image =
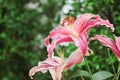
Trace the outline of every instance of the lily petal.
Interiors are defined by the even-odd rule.
[[[48,54],[51,59],[54,54],[53,49],[59,44],[65,42],[72,42],[72,39],[70,37],[66,36],[62,36],[56,39],[53,39],[52,44],[50,44],[47,46],[47,50],[49,54]]]
[[[113,40],[107,37],[102,35],[102,36],[97,35],[97,36],[91,38],[90,40],[95,40],[96,39],[100,41],[100,43],[107,47],[108,47],[112,50],[119,61],[120,61],[120,52],[117,46]],[[116,41],[118,41],[117,39]]]
[[[73,25],[76,32],[77,31],[79,33],[80,33],[84,30],[87,23],[90,19],[96,17],[96,15],[88,13],[81,15],[74,23]]]
[[[117,37],[115,36],[116,45],[120,52],[120,37]]]
[[[114,41],[111,39],[106,37],[106,36],[103,35],[99,36],[101,35],[97,35],[94,37],[90,38],[90,40],[95,40],[95,39],[100,41],[104,46],[107,46],[111,48],[116,48]]]
[[[50,37],[55,37],[57,35],[67,35],[71,34],[71,32],[68,26],[63,26],[65,27],[61,26],[55,29],[50,32]]]
[[[83,55],[80,50],[81,49],[78,49],[72,53],[66,61],[65,69],[68,69],[75,64],[79,63],[84,61],[84,59]]]
[[[59,37],[60,36],[68,35],[71,34],[71,33],[68,27],[65,27],[61,26],[59,27],[54,30],[50,31],[49,35],[46,39],[45,37],[45,43],[44,43],[47,47],[50,43],[50,39],[54,38],[55,39]]]
[[[113,33],[114,29],[113,24],[111,24],[108,20],[104,20],[99,17],[101,16],[99,16],[94,19],[92,19],[86,24],[85,29],[87,31],[88,31],[92,28],[96,26],[103,25],[107,26],[105,27],[110,27]]]
[[[88,48],[87,41],[87,37],[88,37],[86,32],[83,33],[82,32],[79,38],[74,38],[72,35],[71,37],[73,40],[76,46],[80,48],[79,49],[81,50],[81,53],[86,54]]]
[[[54,68],[50,68],[49,71],[52,76],[53,80],[61,80],[62,76],[62,72],[64,67],[61,65],[61,66]]]
[[[45,46],[48,46],[50,43],[50,36],[49,35],[45,38],[44,42]]]
[[[52,59],[48,58],[46,60],[43,61],[41,61],[38,63],[38,66],[33,67],[29,72],[29,75],[31,79],[34,79],[32,77],[35,73],[40,71],[44,73],[44,72],[47,72],[47,70],[56,69],[59,68],[60,66],[62,66],[62,60],[59,57],[53,57]],[[53,77],[53,76],[56,77],[56,76],[53,75],[52,72],[51,75]],[[62,68],[61,69],[62,69]],[[62,70],[61,70],[62,71]],[[57,73],[57,72],[56,73]],[[59,73],[60,74],[60,73]],[[57,77],[58,77],[58,76]]]
[[[51,65],[45,64],[41,64],[41,65],[33,67],[29,72],[29,75],[31,79],[33,79],[32,76],[37,72],[42,71],[40,72],[44,71],[43,72],[48,70],[50,66]]]
[[[61,63],[62,65],[61,59],[59,57],[55,57],[55,56],[51,59],[52,58],[48,58],[43,62],[52,66],[60,66]],[[37,64],[40,65],[41,65],[41,61],[40,63]]]
[[[79,33],[81,33],[83,31],[87,31],[96,26],[101,25],[106,25],[104,26],[109,27],[113,30],[111,31],[114,31],[114,28],[112,24],[109,24],[111,23],[107,20],[105,20],[101,19],[99,15],[96,15],[88,13],[88,14],[81,15],[74,23],[73,25],[75,30]]]

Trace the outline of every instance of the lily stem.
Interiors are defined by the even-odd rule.
[[[120,61],[119,63],[117,74],[118,73],[116,80],[117,79],[118,80],[120,75]]]
[[[112,67],[114,74],[116,75],[115,67],[114,67],[113,63],[110,63]],[[112,59],[112,58],[110,54],[110,50],[108,48],[108,55],[110,59],[111,61]]]
[[[85,57],[85,62],[86,64],[91,77],[91,80],[93,80],[91,71],[86,58]]]
[[[80,72],[80,76],[82,80],[85,80],[83,76],[82,76]]]
[[[60,80],[65,80],[65,72],[62,72],[62,79]]]
[[[120,72],[120,61],[119,63],[118,70],[116,74],[115,75],[112,80],[119,80]]]

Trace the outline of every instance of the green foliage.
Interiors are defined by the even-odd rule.
[[[87,71],[81,70],[79,71],[74,71],[76,72],[67,79],[70,80],[71,80],[77,77],[82,77],[80,78],[86,77],[90,78],[90,73]]]
[[[46,3],[42,3],[42,1],[34,0],[20,0],[22,1],[16,0],[11,0],[13,1],[7,0],[0,0],[0,72],[3,74],[0,74],[0,79],[3,80],[30,80],[28,73],[30,69],[33,66],[37,65],[38,61],[41,60],[45,59],[46,55],[47,57],[47,52],[45,46],[44,48],[43,41],[45,37],[46,37],[48,33],[52,28],[53,23],[57,22],[58,21],[54,19],[55,17],[55,16],[60,14],[55,14],[60,10],[56,8],[61,8],[62,4],[63,6],[64,1],[61,0],[61,4],[57,5],[58,4],[56,1],[52,0]],[[37,5],[35,4],[40,4],[34,9],[30,7],[33,5]],[[43,78],[40,78],[44,80],[44,75]],[[28,5],[33,4],[30,6]],[[58,17],[56,17],[56,18],[60,18]],[[48,79],[50,78],[51,79],[49,76]],[[36,80],[38,80],[37,78]]]
[[[72,75],[66,80],[72,80],[76,78],[77,77],[79,77],[79,80],[82,79],[80,80],[89,79],[90,80],[91,78],[91,76],[89,72],[88,71],[80,70],[78,71],[76,71],[72,74],[74,75]],[[107,71],[100,71],[98,72],[97,72],[92,75],[92,79],[95,80],[105,80],[113,76],[113,74]]]
[[[94,73],[93,76],[92,74],[93,80],[104,80],[113,76],[113,74],[107,71],[100,71],[96,73]]]
[[[38,61],[40,60],[44,60],[47,56],[47,52],[45,47],[43,43],[44,39],[49,33],[49,32],[52,28],[57,27],[60,22],[62,16],[72,15],[76,16],[85,13],[91,13],[98,14],[104,19],[108,19],[113,25],[114,23],[115,30],[114,34],[120,36],[120,13],[119,15],[120,9],[120,1],[118,0],[19,0],[0,0],[0,73],[1,71],[0,78],[2,80],[30,80],[28,73],[31,67],[37,65]],[[104,71],[102,70],[110,71],[107,76],[110,77],[111,73],[114,73],[113,68],[112,70],[111,64],[113,64],[113,66],[117,66],[117,60],[113,54],[114,53],[110,52],[111,59],[107,56],[109,56],[108,53],[107,48],[102,46],[98,41],[93,41],[89,46],[94,52],[94,54],[90,56],[87,57],[88,63],[92,73],[95,73],[100,75],[102,74],[96,71]],[[82,74],[83,77],[85,73],[86,74],[88,75],[86,64],[84,62],[80,64],[78,64],[73,67],[67,72],[66,71],[66,76],[68,79],[71,74],[73,77],[71,76],[71,80],[79,80],[81,79],[79,74],[83,73]],[[111,38],[113,38],[113,33],[108,29],[103,26],[99,26],[101,27],[96,27],[90,30],[89,35],[89,37],[95,36],[97,34],[102,34],[106,35]],[[66,46],[60,46],[65,52],[65,57],[67,58],[70,54],[70,53],[76,49],[73,44],[69,44],[66,48]],[[51,78],[49,74],[49,73],[44,74],[44,75],[40,73],[35,75],[35,80],[40,80],[38,79],[45,80],[50,80]],[[63,9],[65,5],[69,5],[73,8],[67,11],[67,13],[63,11]],[[115,71],[117,71],[117,67],[115,67]],[[35,7],[30,6],[31,4],[35,6]],[[110,66],[111,67],[106,67],[106,66]],[[74,75],[73,74],[72,72],[74,72]],[[105,73],[107,72],[105,72],[101,73]],[[74,77],[75,74],[76,77]],[[85,78],[88,79],[90,78]]]

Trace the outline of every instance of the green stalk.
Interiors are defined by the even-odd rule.
[[[65,80],[65,72],[62,72],[62,79],[60,80]]]
[[[116,78],[118,80],[120,75],[120,61],[119,63],[117,74],[118,72],[118,74]]]
[[[80,75],[81,79],[84,80],[86,79],[82,78],[84,77]]]
[[[85,57],[85,62],[87,66],[88,70],[90,74],[91,80],[93,80],[91,71],[86,58]]]
[[[120,72],[120,62],[119,62],[117,74],[116,73],[112,80],[119,80]]]
[[[80,72],[80,76],[82,80],[85,80],[83,76],[82,76]]]
[[[116,75],[115,67],[114,67],[113,63],[110,63],[112,67],[114,74]],[[111,61],[112,59],[112,58],[110,54],[110,50],[108,48],[108,55],[110,59]]]

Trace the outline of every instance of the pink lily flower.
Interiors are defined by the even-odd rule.
[[[90,42],[92,40],[96,40],[100,41],[100,43],[107,47],[108,47],[112,50],[119,61],[120,61],[120,37],[116,37],[115,35],[115,41],[103,35],[99,36],[101,35],[97,35],[97,36],[90,38]]]
[[[68,59],[64,62],[65,61],[61,59],[63,58],[57,57],[54,56],[51,60],[51,58],[47,58],[47,59],[38,63],[38,66],[33,67],[29,72],[29,76],[30,76],[32,80],[33,78],[32,77],[36,72],[40,71],[44,73],[47,72],[48,69],[53,79],[54,80],[61,80],[62,76],[62,73],[63,71],[68,69],[75,64],[77,64],[79,61],[79,63],[82,62],[83,62],[84,58],[83,59],[83,54],[79,52],[81,51],[78,49],[76,51],[72,53]]]
[[[45,40],[45,44],[47,47],[48,55],[51,59],[53,57],[54,53],[53,51],[55,47],[61,43],[66,42],[74,42],[75,45],[80,49],[81,53],[84,53],[82,54],[86,55],[88,48],[89,50],[87,43],[87,32],[92,28],[95,26],[102,25],[106,25],[104,26],[109,27],[113,30],[111,31],[114,31],[114,28],[112,24],[110,24],[108,20],[105,20],[101,19],[99,15],[89,14],[85,14],[81,15],[75,22],[74,19],[75,18],[69,17],[64,19],[62,23],[62,25],[55,29],[50,32],[48,36]]]

